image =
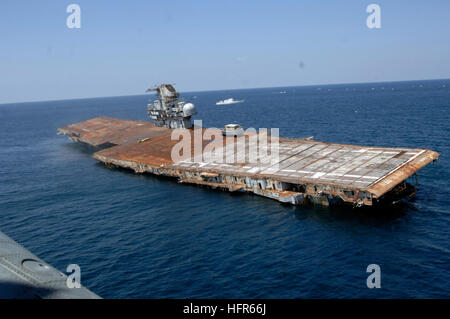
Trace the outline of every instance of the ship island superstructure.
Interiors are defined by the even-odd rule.
[[[193,103],[187,103],[183,100],[179,100],[179,94],[171,84],[165,84],[147,90],[147,92],[156,91],[158,98],[148,105],[148,115],[154,122],[156,126],[176,129],[183,128],[187,129],[192,128],[192,124],[191,117],[197,113]]]
[[[190,154],[179,160],[173,159],[172,148],[179,142],[172,139],[172,134],[175,129],[187,130],[203,134],[205,128],[195,128],[192,123],[192,116],[197,113],[194,104],[179,100],[179,95],[172,85],[164,84],[150,90],[157,92],[158,98],[148,108],[149,115],[155,122],[125,120],[106,117],[95,118],[58,129],[58,133],[66,135],[72,140],[91,145],[99,149],[92,157],[110,167],[120,167],[133,170],[137,173],[148,173],[176,178],[181,183],[190,183],[233,192],[248,192],[296,205],[311,203],[326,205],[347,203],[356,206],[369,206],[386,202],[390,203],[414,195],[417,189],[406,181],[423,167],[439,158],[439,154],[430,150],[418,148],[393,148],[350,145],[317,141],[310,138],[305,139],[277,138],[277,154],[276,161],[268,160],[265,152],[254,154],[255,161],[247,160],[252,150],[252,141],[244,143],[245,147],[238,148],[239,144],[250,136],[225,137],[219,129],[218,135],[222,136],[222,154],[227,154],[246,159],[242,161],[228,162],[204,156],[213,140],[204,139],[200,147],[194,147],[194,139],[191,140]],[[267,149],[273,141],[269,135]]]

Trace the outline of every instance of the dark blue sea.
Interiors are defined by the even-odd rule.
[[[37,255],[63,272],[70,263],[81,266],[81,283],[100,296],[107,298],[423,298],[450,298],[450,80],[425,81],[273,88],[181,93],[182,97],[194,103],[205,126],[219,127],[236,121],[245,127],[266,128],[279,127],[281,136],[290,137],[314,136],[318,140],[341,143],[393,147],[429,148],[442,154],[440,162],[426,167],[419,174],[419,190],[414,200],[393,208],[364,211],[349,208],[297,207],[282,205],[276,201],[248,194],[233,194],[178,183],[174,180],[107,168],[90,157],[94,151],[55,134],[58,127],[100,116],[147,121],[146,108],[149,95],[10,104],[0,105],[0,229]],[[368,264],[378,264],[381,268],[381,289],[369,289],[366,285]],[[215,101],[231,97],[246,100],[241,104],[216,106]]]

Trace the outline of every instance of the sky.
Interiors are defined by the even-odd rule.
[[[349,83],[435,79],[450,78],[450,0],[394,0],[371,1],[353,0],[340,1],[324,0],[165,0],[161,1],[45,0],[36,1],[0,0],[0,103],[4,103],[143,94],[146,88],[165,82],[174,83],[180,92],[191,91]],[[373,2],[381,7],[381,29],[368,29],[366,7]],[[68,15],[66,8],[74,2],[81,8],[81,28],[68,29],[66,22]]]

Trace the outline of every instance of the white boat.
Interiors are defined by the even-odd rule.
[[[216,102],[216,105],[224,105],[240,103],[244,102],[244,100],[235,100],[232,98],[228,98],[230,99],[227,99]]]

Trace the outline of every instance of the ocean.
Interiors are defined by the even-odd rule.
[[[78,264],[81,269],[81,284],[105,298],[450,298],[450,138],[450,80],[425,81],[330,85],[195,92],[181,93],[182,98],[195,104],[204,127],[219,127],[236,122],[247,128],[279,128],[281,137],[313,137],[320,141],[373,146],[427,148],[441,153],[440,162],[428,166],[419,172],[418,193],[413,200],[393,208],[367,211],[336,207],[306,206],[294,207],[254,195],[228,193],[190,185],[179,184],[174,180],[117,169],[109,169],[92,159],[93,149],[56,135],[57,128],[99,116],[105,116],[136,120],[147,120],[146,107],[149,95],[10,104],[0,105],[0,230],[64,273],[68,264]],[[381,269],[381,288],[369,289],[366,284],[369,264],[378,264]],[[232,97],[245,103],[216,106],[216,101]]]

